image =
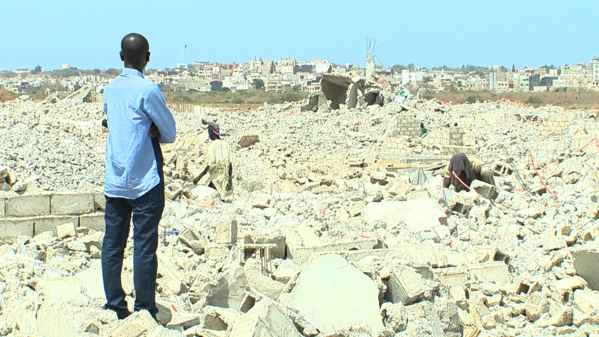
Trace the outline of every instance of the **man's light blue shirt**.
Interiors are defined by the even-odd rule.
[[[122,73],[107,86],[104,91],[104,111],[106,111],[109,131],[106,149],[106,175],[104,193],[109,197],[132,199],[139,198],[160,183],[157,161],[149,131],[153,122],[161,134],[158,139],[160,143],[171,143],[175,141],[176,133],[175,121],[171,112],[167,107],[161,91],[157,84],[145,79],[137,69],[125,68]]]

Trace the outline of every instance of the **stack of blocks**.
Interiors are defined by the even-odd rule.
[[[9,196],[0,198],[0,237],[7,238],[23,235],[33,236],[46,231],[54,230],[59,225],[72,222],[75,227],[86,227],[91,229],[103,231],[105,226],[104,219],[105,198],[102,192],[88,192],[84,193],[45,193]]]

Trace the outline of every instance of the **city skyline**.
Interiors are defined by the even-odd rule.
[[[552,1],[490,1],[484,4],[473,0],[450,3],[439,1],[412,3],[404,1],[382,1],[368,5],[344,1],[319,2],[311,0],[298,4],[273,1],[250,2],[234,1],[211,3],[172,1],[165,5],[157,1],[145,1],[143,5],[116,1],[92,2],[31,0],[27,2],[5,2],[4,25],[6,32],[0,35],[0,70],[32,69],[39,64],[46,70],[59,69],[63,63],[82,69],[123,68],[118,55],[121,37],[130,32],[137,32],[146,36],[150,42],[152,55],[148,68],[173,68],[178,63],[192,63],[196,61],[227,63],[235,62],[242,63],[254,58],[273,60],[292,58],[302,61],[327,60],[337,64],[354,64],[364,67],[367,50],[366,40],[377,41],[375,53],[383,66],[390,67],[397,64],[413,64],[429,68],[442,66],[457,67],[468,64],[479,66],[494,64],[517,68],[586,63],[599,53],[599,48],[593,46],[593,19],[599,11],[599,6],[590,1],[578,0],[567,3]]]

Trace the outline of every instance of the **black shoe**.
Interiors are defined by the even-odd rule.
[[[106,304],[105,306],[104,304],[104,309],[113,311],[116,313],[119,320],[122,320],[126,318],[131,315],[131,312],[126,309],[115,308]]]

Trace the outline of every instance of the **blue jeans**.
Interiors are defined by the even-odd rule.
[[[156,187],[137,199],[114,198],[106,196],[105,219],[106,226],[102,249],[102,269],[104,288],[107,302],[104,308],[114,310],[121,319],[129,314],[121,281],[121,275],[124,253],[129,233],[131,220],[133,224],[134,253],[133,257],[134,279],[134,285],[136,296],[134,307],[135,311],[148,310],[154,318],[158,312],[155,302],[155,296],[157,269],[158,226],[165,204],[163,183],[159,183]]]

